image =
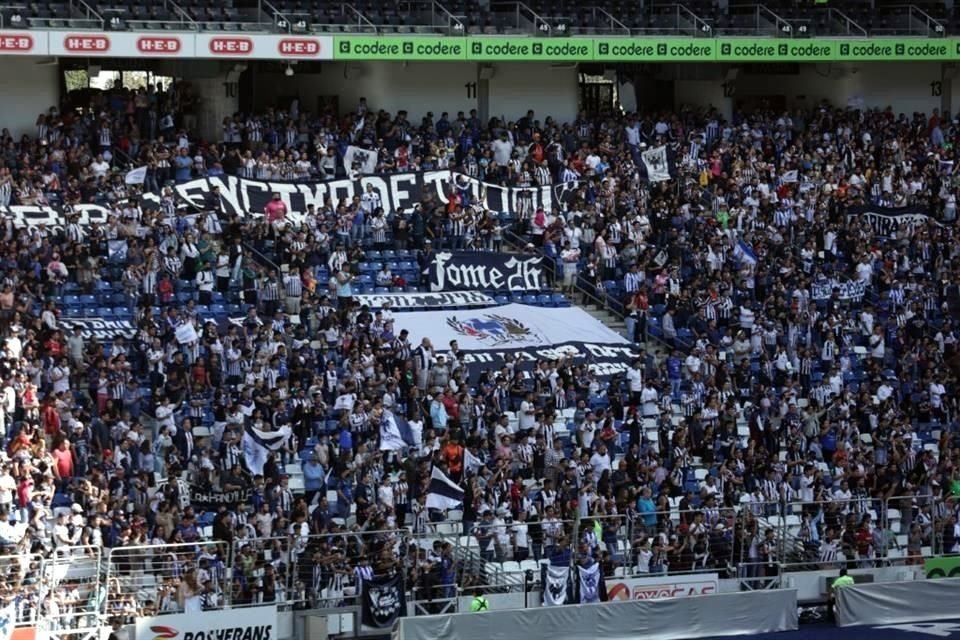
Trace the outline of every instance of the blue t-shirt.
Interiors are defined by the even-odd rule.
[[[193,165],[193,160],[187,155],[179,155],[175,157],[174,162],[176,169],[175,177],[177,182],[185,182],[190,180],[191,176],[191,172]]]

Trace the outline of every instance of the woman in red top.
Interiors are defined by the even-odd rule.
[[[61,427],[61,423],[59,413],[52,398],[50,398],[44,401],[41,416],[42,423],[45,434],[53,438],[57,437],[60,433]]]

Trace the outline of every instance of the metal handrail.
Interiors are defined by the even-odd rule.
[[[515,20],[514,28],[518,30],[524,30],[523,21],[529,22],[533,27],[532,32],[537,33],[542,26],[550,27],[549,22],[543,17],[521,1],[505,1],[503,2],[490,2],[491,10],[496,10],[497,7],[508,8],[512,8]]]
[[[869,36],[868,31],[842,11],[832,7],[828,9],[828,18],[833,19],[835,15],[845,24],[847,35],[851,35],[851,31],[855,32],[860,36],[865,37]]]
[[[293,26],[294,22],[291,16],[274,7],[268,0],[260,0],[261,6],[261,10],[265,7],[271,11],[271,17],[275,28],[289,33],[293,33]],[[283,27],[279,26],[281,21],[286,25]],[[303,14],[294,14],[297,15],[305,15]]]
[[[908,23],[912,24],[915,20],[921,24],[918,30],[920,35],[933,36],[942,36],[946,34],[945,26],[920,7],[911,4],[909,5],[897,5],[890,8],[906,8],[908,12]]]
[[[99,20],[100,24],[105,27],[105,20],[103,16],[96,11],[84,0],[71,0],[71,8],[74,2],[82,7],[86,12],[86,19]]]
[[[598,32],[602,30],[605,34],[608,30],[610,35],[617,35],[630,36],[630,29],[626,25],[603,8],[594,6],[588,8],[595,20],[601,20],[606,22],[610,28],[596,27],[592,27]],[[579,33],[585,30],[584,28],[571,25],[570,27],[571,33]],[[548,19],[554,19],[554,16],[548,16]],[[559,16],[555,19],[563,18]]]
[[[791,23],[787,20],[783,18],[774,11],[763,5],[758,5],[758,23],[759,21],[759,14],[767,14],[774,24],[776,34],[786,34],[793,35],[793,29]]]
[[[379,28],[360,11],[350,4],[344,3],[340,7],[353,13],[357,19],[357,23],[359,27],[368,29],[372,32],[379,32]]]
[[[165,0],[169,7],[172,8],[174,14],[178,15],[180,18],[182,23],[189,25],[189,30],[194,31],[199,31],[199,26],[195,20],[181,7],[172,0]]]
[[[429,0],[433,11],[441,14],[441,16],[445,16],[447,21],[447,28],[452,29],[454,32],[462,34],[466,33],[466,25],[456,16],[437,0]],[[434,15],[434,22],[436,18],[436,15]],[[435,24],[433,26],[440,26]]]

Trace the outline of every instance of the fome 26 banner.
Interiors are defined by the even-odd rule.
[[[446,204],[452,189],[458,189],[469,196],[471,204],[479,203],[493,212],[519,213],[521,202],[549,211],[566,206],[571,200],[578,186],[576,182],[540,187],[507,187],[483,182],[463,174],[447,171],[433,171],[371,175],[356,179],[338,179],[326,181],[264,181],[228,176],[201,178],[178,184],[173,189],[180,204],[199,210],[206,208],[206,195],[218,188],[224,213],[242,217],[262,215],[264,208],[274,193],[278,193],[287,206],[291,221],[299,222],[310,204],[320,209],[329,197],[334,203],[362,195],[370,185],[379,195],[386,214],[409,210],[431,192],[438,203]],[[66,222],[66,211],[59,207],[43,206],[0,206],[0,215],[10,216],[17,227],[34,225],[49,226],[63,226]],[[109,208],[94,204],[72,206],[71,212],[80,216],[80,224],[105,223],[110,212]],[[161,199],[158,194],[146,193],[141,196],[141,208],[157,209]]]
[[[431,292],[454,291],[481,291],[518,292],[539,291],[549,287],[545,258],[537,255],[519,255],[500,253],[476,252],[441,252],[436,254],[428,267],[428,273]]]

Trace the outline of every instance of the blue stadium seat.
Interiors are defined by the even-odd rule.
[[[535,295],[524,295],[522,299],[522,303],[526,305],[536,306],[538,303],[538,297]]]
[[[65,295],[63,301],[65,306],[81,306],[81,300],[80,296],[74,295]]]
[[[97,315],[103,318],[113,318],[114,314],[113,309],[109,307],[101,307],[96,310]]]
[[[385,261],[392,261],[396,259],[396,252],[392,250],[385,250],[381,252],[382,258]]]
[[[553,306],[560,307],[570,307],[571,303],[569,299],[562,293],[553,293],[552,296]]]
[[[554,305],[552,296],[549,294],[542,294],[537,297],[537,305],[543,307],[552,307],[556,305]]]
[[[506,295],[497,295],[495,298],[495,302],[499,305],[506,305],[511,303],[511,298]]]

